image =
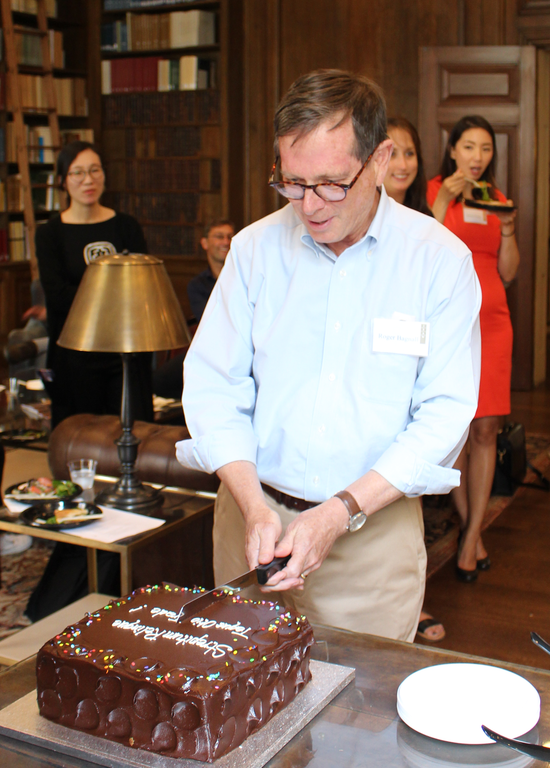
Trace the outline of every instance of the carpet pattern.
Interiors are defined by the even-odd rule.
[[[31,623],[24,617],[24,611],[30,595],[40,578],[48,561],[53,543],[34,539],[32,548],[20,554],[2,557],[1,568],[0,609],[0,639],[14,633]],[[425,529],[425,537],[428,554],[428,577],[432,575],[456,554],[459,528],[458,516],[452,508],[450,496],[427,496],[423,498]],[[531,463],[548,476],[547,470],[550,466],[550,436],[530,434],[526,437],[528,458]],[[495,496],[491,498],[485,516],[483,528],[487,528],[518,495],[523,493],[524,489],[520,487],[513,497],[505,497]],[[535,482],[535,475],[529,471],[525,482]]]
[[[4,638],[25,627],[32,623],[23,615],[30,595],[40,579],[48,561],[53,547],[53,542],[33,538],[33,544],[31,548],[19,554],[3,556],[1,564],[0,613],[0,639]]]

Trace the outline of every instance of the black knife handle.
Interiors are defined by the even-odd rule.
[[[292,556],[290,555],[284,557],[274,558],[269,564],[261,564],[256,567],[257,577],[259,585],[265,585],[271,576],[283,569],[287,564]]]

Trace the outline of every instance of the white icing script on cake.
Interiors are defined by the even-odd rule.
[[[239,620],[236,624],[230,624],[226,622],[216,622],[216,620],[208,619],[201,617],[194,617],[189,620],[194,625],[204,629],[208,629],[213,628],[230,632],[230,633],[241,637],[247,640],[249,639],[248,634],[251,630],[251,627],[244,627]],[[183,606],[178,613],[163,608],[153,607],[150,612],[154,618],[165,616],[168,621],[177,623],[184,613],[185,606]]]
[[[173,641],[175,645],[189,645],[198,647],[204,650],[204,655],[211,654],[213,658],[220,658],[234,650],[233,646],[227,645],[214,640],[210,640],[208,633],[200,636],[164,629],[157,626],[150,626],[142,623],[137,619],[131,622],[123,619],[115,619],[111,625],[115,628],[130,631],[136,636],[142,635],[145,640],[152,641],[162,638]],[[239,622],[231,624],[201,617],[192,617],[189,622],[200,629],[215,629],[228,632],[247,640],[252,627],[245,627]],[[154,606],[150,611],[152,618],[164,617],[171,622],[177,622],[183,611],[183,606],[178,613]]]
[[[207,633],[200,637],[193,635],[141,624],[138,619],[133,622],[118,619],[113,621],[112,626],[119,629],[130,631],[136,636],[143,635],[143,639],[150,641],[154,641],[160,638],[173,641],[175,645],[189,645],[198,647],[204,650],[204,655],[211,654],[213,658],[220,658],[234,650],[232,646],[226,645],[210,639]]]

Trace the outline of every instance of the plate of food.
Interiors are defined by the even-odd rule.
[[[100,508],[93,504],[82,501],[70,500],[58,500],[56,501],[48,501],[36,506],[29,507],[21,513],[21,520],[33,527],[51,530],[62,530],[80,527],[91,523],[102,518],[103,514]]]
[[[43,440],[47,437],[47,432],[44,430],[36,430],[30,429],[28,430],[7,430],[0,433],[0,441],[4,442],[14,441],[20,443],[28,443]]]
[[[464,204],[468,207],[486,210],[492,212],[505,212],[515,210],[518,206],[506,204],[496,200],[481,200],[465,199]]]
[[[81,486],[76,484],[69,480],[51,480],[50,478],[40,477],[10,486],[4,493],[4,498],[11,499],[14,501],[22,502],[31,501],[35,503],[40,502],[62,500],[66,501],[71,500],[82,494],[83,490]]]

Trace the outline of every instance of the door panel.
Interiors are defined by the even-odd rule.
[[[533,288],[535,205],[535,177],[536,52],[533,46],[456,46],[420,48],[419,129],[428,179],[437,174],[449,132],[458,120],[468,114],[480,114],[490,122],[495,130],[498,157],[497,182],[500,190],[518,205],[516,231],[521,257],[517,278],[507,291],[514,330],[514,343],[512,385],[514,389],[531,389],[533,382],[534,350],[533,345]]]

